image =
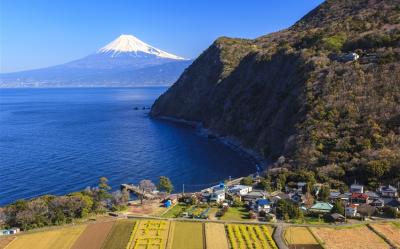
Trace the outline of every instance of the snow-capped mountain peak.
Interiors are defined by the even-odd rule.
[[[140,40],[132,35],[126,35],[122,34],[116,39],[100,49],[99,49],[97,53],[112,53],[112,57],[113,57],[121,53],[136,53],[141,52],[158,56],[163,58],[179,60],[184,60],[184,58],[168,53],[152,46]]]

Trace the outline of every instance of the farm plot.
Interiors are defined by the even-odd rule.
[[[9,243],[15,239],[15,237],[3,237],[5,238],[0,238],[0,249],[4,249]]]
[[[202,223],[192,222],[176,222],[175,224],[172,248],[175,249],[203,249],[203,225]]]
[[[225,228],[224,224],[212,223],[207,223],[205,224],[206,244],[206,248],[209,249],[228,249],[228,243],[226,237]]]
[[[378,249],[390,248],[390,246],[381,238],[365,226],[356,226],[358,227],[344,228],[311,228],[312,232],[324,243],[324,247],[328,249]]]
[[[105,222],[90,224],[85,229],[74,244],[72,248],[73,249],[100,249],[102,246],[112,228],[114,224],[114,222],[113,221]]]
[[[391,223],[383,223],[379,224],[371,224],[371,225],[376,231],[384,236],[388,240],[399,248],[400,248],[400,227],[395,226],[395,224]]]
[[[168,239],[168,234],[169,230],[170,222],[161,220],[145,220],[138,222],[138,225],[134,234],[132,234],[131,243],[131,248],[136,249],[162,249],[166,248],[166,244]]]
[[[294,248],[315,249],[322,249],[322,248],[317,241],[306,227],[288,227],[285,231],[285,232],[284,236],[286,241],[289,246],[289,248]]]
[[[227,229],[229,241],[232,249],[240,249],[244,248],[249,249],[278,249],[278,248],[272,238],[270,231],[267,226],[250,225],[240,224],[228,224]]]
[[[7,246],[7,249],[27,249],[25,248],[34,249],[55,249],[53,248],[62,249],[67,249],[71,248],[73,244],[79,236],[84,229],[86,227],[82,225],[80,226],[76,226],[58,229],[49,231],[32,233],[19,236]]]
[[[123,221],[117,221],[113,226],[110,233],[109,233],[105,242],[102,248],[105,249],[125,249],[127,246],[131,237],[132,233],[134,233],[135,223],[134,221],[125,220]]]

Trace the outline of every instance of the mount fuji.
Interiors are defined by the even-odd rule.
[[[111,86],[115,87],[122,86],[168,86],[175,82],[186,67],[190,65],[192,61],[156,48],[140,40],[132,35],[121,35],[116,39],[98,50],[94,53],[83,58],[59,65],[46,68],[12,73],[0,74],[0,87],[106,87]]]

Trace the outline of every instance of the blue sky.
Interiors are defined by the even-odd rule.
[[[221,36],[253,38],[288,27],[323,1],[321,0],[172,0],[168,1],[164,0],[0,0],[0,72],[10,72],[38,68],[59,64],[83,57],[93,52],[111,41],[121,34],[132,34],[147,43],[164,50],[188,58],[195,58],[217,38]]]

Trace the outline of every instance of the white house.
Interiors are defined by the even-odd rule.
[[[358,205],[352,204],[350,204],[346,206],[345,209],[345,215],[348,217],[356,217],[357,215],[357,209]]]
[[[210,196],[210,201],[214,201],[218,203],[219,203],[225,200],[225,190],[217,190],[213,192]]]
[[[360,184],[357,184],[356,182],[354,183],[350,186],[350,192],[353,193],[364,193],[364,186]]]
[[[252,191],[252,186],[240,185],[235,185],[231,187],[228,191],[233,194],[237,194],[242,196],[247,194]]]

